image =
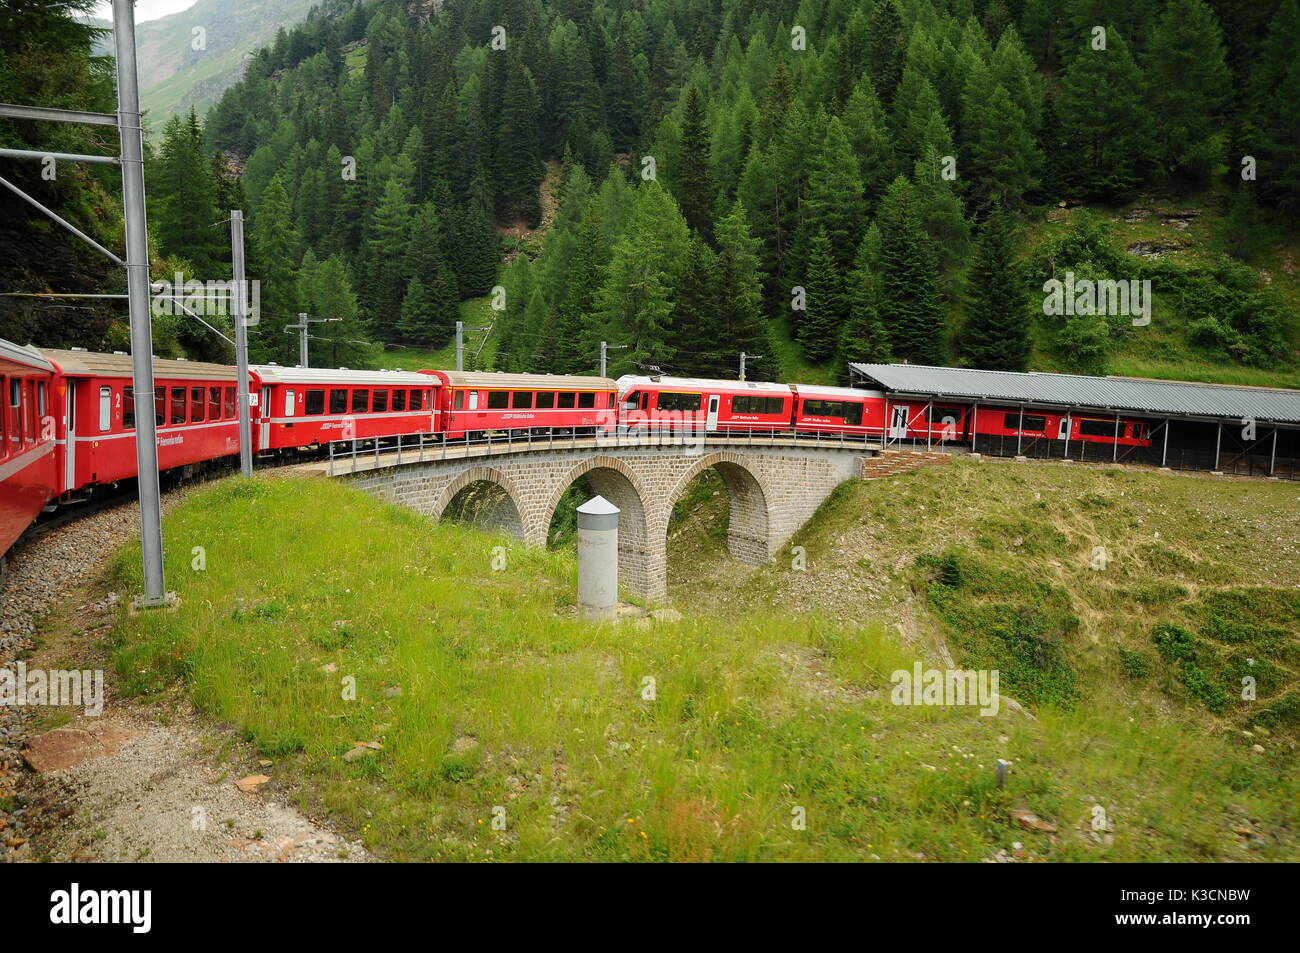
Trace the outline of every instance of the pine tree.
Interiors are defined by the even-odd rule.
[[[874,269],[873,258],[877,251],[874,245],[876,237],[864,237],[855,256],[855,267],[848,277],[848,318],[844,325],[839,344],[839,351],[835,362],[841,383],[849,383],[848,364],[853,363],[878,363],[888,361],[890,347],[881,312],[881,279]]]
[[[1005,212],[996,209],[987,220],[981,233],[968,281],[969,294],[965,320],[959,340],[961,355],[968,366],[992,370],[1024,371],[1029,358],[1028,315],[1023,287],[1014,262],[1013,222]]]
[[[1222,122],[1232,77],[1226,64],[1221,35],[1216,18],[1202,0],[1170,0],[1156,27],[1146,60],[1152,112],[1160,119],[1155,128],[1159,144],[1158,161],[1167,174],[1202,184],[1222,170],[1228,141]]]
[[[750,354],[765,354],[764,369],[767,375],[777,377],[781,370],[779,360],[769,343],[768,325],[763,313],[763,280],[759,260],[760,241],[749,233],[747,210],[738,200],[726,215],[718,221],[715,232],[717,249],[715,276],[719,329],[718,341],[714,345],[730,349],[730,353],[715,362],[715,372],[720,374],[729,369],[732,356],[736,351],[744,350]]]
[[[1106,50],[1085,49],[1073,58],[1062,77],[1056,106],[1069,185],[1089,196],[1118,200],[1130,195],[1141,181],[1151,153],[1152,117],[1145,103],[1146,82],[1119,33],[1108,28]]]
[[[895,91],[901,79],[905,49],[903,39],[903,27],[901,18],[893,0],[883,0],[875,5],[868,19],[868,31],[870,38],[867,56],[872,81],[882,103],[887,107],[892,104]]]
[[[272,360],[291,365],[297,364],[297,348],[283,330],[284,325],[295,322],[303,304],[298,276],[300,239],[292,225],[291,202],[277,174],[263,193],[250,229],[253,256],[259,264],[259,273],[249,272],[249,278],[259,282],[260,318],[250,334],[250,358],[260,363]]]
[[[317,263],[308,275],[304,269],[304,304],[309,314],[338,320],[318,326],[319,331],[330,340],[316,344],[325,356],[322,360],[336,366],[358,367],[372,363],[378,350],[371,344],[358,343],[365,338],[359,317],[358,302],[348,279],[346,267],[339,256],[333,255]]]
[[[610,338],[630,345],[615,364],[634,367],[649,363],[661,364],[672,360],[671,325],[675,294],[684,269],[689,245],[688,228],[670,195],[654,181],[641,186],[626,229],[615,248],[599,298],[601,316]]]
[[[1024,113],[1001,84],[995,84],[986,100],[968,104],[968,114],[973,122],[974,134],[968,145],[967,179],[970,199],[978,213],[993,207],[1019,208],[1024,205],[1026,196],[1035,193],[1041,184],[1040,175],[1044,161]]]
[[[539,153],[538,104],[537,92],[529,70],[517,61],[511,65],[503,96],[495,157],[495,175],[499,211],[502,219],[507,222],[522,219],[535,228],[542,218],[538,190],[544,170]]]
[[[185,258],[193,266],[194,274],[190,276],[204,281],[219,277],[219,264],[226,255],[221,230],[211,227],[226,216],[217,211],[217,184],[205,153],[202,131],[193,108],[187,117],[173,116],[166,125],[160,154],[153,170],[151,189],[159,198],[151,204],[151,222],[160,253]]]
[[[575,246],[565,275],[560,302],[556,309],[555,336],[552,365],[555,373],[578,373],[593,367],[594,322],[597,306],[597,298],[603,279],[603,268],[607,258],[606,243],[592,202],[588,206],[576,231]]]
[[[922,227],[916,192],[910,182],[900,176],[890,187],[882,204],[879,219],[881,238],[881,304],[894,356],[916,363],[934,365],[941,364],[941,341],[943,318],[937,286],[937,270],[933,245]]]
[[[878,200],[896,174],[894,145],[886,117],[869,77],[863,76],[855,86],[845,107],[844,122],[867,197],[872,201]]]
[[[362,308],[376,334],[385,342],[392,342],[401,337],[401,308],[409,275],[406,268],[406,254],[410,233],[410,207],[406,194],[397,178],[392,176],[385,184],[383,195],[371,218],[367,231],[361,293]]]
[[[678,355],[676,364],[686,376],[718,376],[722,348],[726,345],[721,339],[722,331],[719,320],[720,298],[718,292],[715,254],[698,234],[693,234],[690,240],[684,269],[676,291],[672,327],[673,348]]]
[[[833,248],[825,231],[819,230],[810,243],[803,285],[805,292],[805,307],[796,324],[796,335],[808,360],[819,363],[831,358],[836,352],[846,315],[846,309],[839,269],[835,262]]]
[[[831,117],[826,126],[825,139],[811,166],[804,201],[803,225],[808,235],[823,231],[830,241],[833,262],[843,275],[851,267],[855,249],[865,226],[866,210],[862,184],[857,165],[842,123],[838,117]]]
[[[687,92],[678,148],[678,160],[670,178],[683,215],[688,225],[707,238],[711,236],[713,211],[716,193],[714,188],[711,139],[706,124],[704,100],[697,87],[692,86]]]

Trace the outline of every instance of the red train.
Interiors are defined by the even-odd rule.
[[[59,443],[50,403],[56,396],[54,366],[35,350],[0,341],[0,399],[4,402],[0,416],[0,561],[18,538],[60,491],[55,451]]]
[[[1149,447],[1149,424],[1141,420],[941,403],[896,400],[879,391],[810,385],[635,376],[619,378],[423,370],[419,372],[303,368],[260,365],[248,371],[253,447],[260,454],[283,454],[340,443],[368,444],[401,435],[443,441],[502,435],[590,435],[622,429],[632,433],[685,429],[697,434],[762,433],[847,439],[971,443],[977,438],[1053,439]],[[81,499],[136,474],[135,407],[129,355],[24,348],[0,340],[0,554],[5,553],[43,509]],[[153,404],[161,471],[185,475],[239,452],[236,369],[224,365],[155,358]]]

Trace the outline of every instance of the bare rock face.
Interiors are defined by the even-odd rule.
[[[133,738],[136,734],[120,728],[108,727],[101,730],[87,730],[66,727],[52,730],[28,739],[23,754],[25,760],[30,768],[37,773],[46,773],[66,769],[90,760],[115,754],[125,742]]]

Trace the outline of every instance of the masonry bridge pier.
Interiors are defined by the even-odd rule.
[[[580,477],[621,510],[619,533],[619,578],[626,591],[649,600],[663,600],[667,594],[667,533],[672,507],[699,473],[716,469],[730,497],[728,547],[733,557],[748,564],[766,564],[842,481],[864,475],[864,465],[880,451],[877,444],[860,441],[708,437],[694,447],[611,445],[601,438],[581,438],[470,445],[441,445],[334,458],[311,469],[348,481],[377,497],[439,519],[458,496],[474,486],[485,490],[480,517],[530,545],[545,545],[553,516],[565,491]]]

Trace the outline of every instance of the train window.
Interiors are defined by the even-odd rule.
[[[844,422],[848,425],[853,426],[861,425],[863,404],[856,402],[843,402],[842,405]]]
[[[104,433],[108,432],[111,428],[112,388],[107,386],[103,386],[99,388],[98,407],[98,422],[99,432]]]
[[[154,403],[155,427],[161,426],[164,422],[165,418],[167,395],[166,387],[156,386],[154,393]]]
[[[589,409],[594,408],[596,404],[595,400],[597,395],[593,392],[582,392],[578,394],[578,408]]]
[[[927,418],[928,422],[941,424],[945,423],[945,418],[952,418],[955,422],[960,416],[960,409],[951,407],[933,406],[928,409]]]
[[[10,408],[18,408],[21,404],[21,383],[19,379],[15,378],[10,378]]]
[[[757,412],[751,407],[752,401],[757,400],[761,401],[761,398],[752,398],[748,396],[742,395],[733,398],[731,408],[734,413],[746,413]]]
[[[191,388],[190,400],[191,422],[203,422],[205,418],[205,401],[204,388],[200,387]]]
[[[207,398],[207,415],[209,420],[216,420],[221,418],[221,387],[209,387]]]
[[[805,415],[810,415],[834,417],[843,417],[845,408],[841,402],[833,401],[808,399],[803,402],[803,411]]]
[[[232,386],[226,386],[223,391],[223,417],[230,418],[237,416],[236,392],[236,388]]]
[[[423,391],[418,389],[414,389],[410,391],[409,405],[409,409],[413,411],[418,411],[423,409]]]
[[[306,391],[305,404],[305,413],[308,415],[319,415],[324,413],[325,405],[325,389],[310,389]]]
[[[667,393],[661,392],[658,397],[658,408],[662,410],[683,411],[699,411],[702,401],[702,395],[697,393],[693,394],[683,393]]]
[[[296,408],[296,392],[292,389],[285,389],[283,405],[285,417],[294,417]]]
[[[518,408],[529,409],[533,407],[533,392],[527,391],[512,392],[511,401],[511,408]]]
[[[570,409],[575,407],[575,392],[559,392],[557,395],[557,408],[562,409]]]
[[[387,412],[388,408],[388,391],[385,389],[378,389],[374,391],[373,397],[372,412]]]
[[[171,399],[169,421],[171,425],[186,423],[186,387],[172,387],[171,392]]]
[[[369,401],[369,389],[357,389],[352,392],[351,403],[351,413],[367,413]]]
[[[550,409],[554,407],[555,401],[555,392],[538,392],[536,396],[536,407],[539,409]]]
[[[341,414],[346,414],[348,409],[348,391],[344,389],[336,388],[330,390],[329,399],[329,412],[334,415]]]
[[[1085,419],[1080,421],[1079,429],[1080,435],[1114,437],[1116,426],[1114,422],[1110,421],[1090,419]]]
[[[455,391],[454,406],[454,410],[461,410],[464,408],[465,396],[465,391],[461,390]]]
[[[9,415],[6,411],[5,413],[0,413],[0,459],[3,459],[9,453],[8,441],[6,432],[7,428],[7,419]],[[0,400],[2,400],[4,378],[0,376]]]
[[[395,389],[392,393],[391,409],[394,411],[405,411],[406,407],[406,397],[407,391],[404,389]]]
[[[488,391],[488,409],[504,409],[508,407],[509,392],[505,391]]]
[[[764,399],[765,408],[764,412],[770,414],[779,414],[784,412],[784,399],[777,397],[769,397]]]
[[[134,388],[129,386],[124,388],[123,397],[123,428],[129,430],[135,428],[135,407]]]
[[[37,382],[37,412],[38,416],[43,418],[46,414],[46,384],[43,382]]]
[[[1018,413],[1009,413],[1004,415],[1004,425],[1007,430],[1043,431],[1046,427],[1046,418],[1041,415],[1022,415]]]

